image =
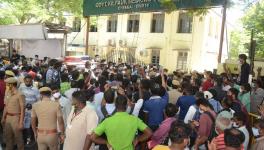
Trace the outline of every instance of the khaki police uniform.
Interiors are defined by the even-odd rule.
[[[57,150],[59,145],[58,141],[57,126],[57,121],[59,117],[62,117],[62,113],[59,102],[52,101],[48,98],[43,98],[42,100],[34,104],[33,104],[31,117],[33,118],[36,117],[38,121],[37,133],[37,137],[38,149],[41,150],[47,150],[49,147],[49,150]],[[40,92],[47,91],[52,91],[48,88],[45,87],[40,89]]]
[[[18,130],[18,126],[21,118],[20,117],[21,112],[19,100],[19,99],[24,96],[21,93],[17,92],[12,94],[11,94],[7,97],[6,98],[5,104],[6,114],[5,118],[6,116],[4,127],[5,134],[6,140],[5,138],[6,144],[6,150],[13,150],[13,146],[16,144],[18,148],[18,150],[22,150],[24,149],[24,145],[23,136],[22,130]],[[15,83],[17,82],[15,78],[9,78],[4,81],[7,83]]]
[[[6,70],[5,73],[6,76],[15,77],[15,76],[14,72],[10,71],[11,70]]]

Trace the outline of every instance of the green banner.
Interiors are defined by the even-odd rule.
[[[101,15],[120,13],[143,12],[158,11],[160,11],[166,9],[161,6],[161,4],[159,0],[84,0],[83,8],[84,10],[84,16]],[[207,7],[214,7],[223,5],[224,1],[225,0],[173,0],[173,1],[178,9],[200,8]]]

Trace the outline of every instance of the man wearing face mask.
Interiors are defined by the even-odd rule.
[[[51,101],[51,89],[47,87],[44,87],[39,90],[41,95],[41,101],[38,102],[33,105],[31,117],[32,117],[31,122],[33,131],[35,136],[35,140],[37,140],[39,150],[57,150],[59,142],[63,142],[65,137],[64,134],[64,125],[63,118],[60,105],[58,102]],[[59,135],[60,141],[58,141],[58,126],[60,131]]]
[[[201,111],[201,115],[199,121],[200,122],[194,121],[191,123],[198,127],[198,133],[197,131],[198,137],[195,142],[194,149],[196,150],[201,149],[205,149],[205,145],[208,139],[213,137],[210,137],[214,129],[211,128],[215,125],[214,124],[216,116],[215,111],[214,113],[213,108],[209,102],[205,99],[200,99],[196,102],[199,107]]]
[[[39,92],[37,88],[33,86],[33,81],[32,76],[28,75],[27,74],[24,78],[24,84],[21,84],[19,88],[19,90],[25,97],[25,111],[24,128],[24,141],[25,141],[27,145],[31,145],[33,140],[33,132],[31,128],[30,129],[31,117],[31,113],[32,105],[38,101],[40,94],[39,96]]]
[[[248,114],[246,109],[244,105],[238,100],[238,95],[239,91],[237,89],[233,88],[231,88],[227,93],[227,97],[229,101],[229,102],[231,105],[232,107],[230,108],[236,112],[238,112],[242,111],[246,114]]]
[[[25,110],[24,108],[25,102],[24,96],[18,91],[17,86],[17,80],[14,78],[9,78],[5,80],[10,93],[11,94],[6,97],[4,110],[3,115],[1,122],[4,127],[6,142],[6,150],[13,150],[13,146],[16,144],[18,150],[23,150],[24,148],[23,135],[22,133]]]
[[[258,137],[255,142],[256,143],[252,146],[251,150],[262,150],[264,147],[264,120],[258,120],[256,123],[257,130],[259,135],[258,136]]]
[[[61,95],[59,88],[57,85],[52,85],[54,86],[51,86],[52,93],[52,97],[51,99],[57,102],[59,102],[59,104],[60,104],[63,116],[65,128],[67,125],[67,119],[69,114],[70,114],[72,106],[71,101],[65,97]]]
[[[262,105],[262,104],[264,93],[263,85],[262,80],[258,79],[255,84],[255,88],[254,86],[253,89],[251,96],[251,103],[250,107],[251,105],[250,111],[251,109],[251,113],[257,113],[258,111],[258,106],[261,105]]]
[[[93,150],[94,148],[92,145],[91,137],[92,132],[96,127],[98,122],[98,118],[96,113],[93,109],[86,105],[87,96],[85,92],[83,91],[77,91],[72,94],[72,104],[74,108],[71,111],[67,119],[66,138],[64,144],[63,150],[89,150],[89,149]]]
[[[212,142],[213,143],[216,145],[216,149],[219,150],[225,150],[226,146],[225,147],[224,136],[224,132],[227,128],[228,129],[232,128],[232,124],[231,119],[222,117],[221,116],[216,118],[215,128],[215,132],[216,132],[218,136],[213,139]]]
[[[234,114],[233,121],[233,127],[236,128],[242,132],[243,132],[243,133],[245,137],[245,139],[243,143],[244,149],[247,150],[249,142],[249,135],[248,128],[247,130],[245,123],[246,125],[245,117],[243,116],[245,116],[243,112],[237,112]]]

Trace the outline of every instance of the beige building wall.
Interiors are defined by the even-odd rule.
[[[211,70],[217,67],[217,59],[220,40],[221,22],[222,16],[220,8],[215,9],[211,9],[206,16],[198,17],[193,17],[192,33],[177,33],[179,16],[179,11],[176,11],[169,14],[165,13],[164,32],[162,33],[150,33],[151,23],[153,13],[140,13],[139,33],[127,33],[127,21],[130,14],[119,14],[118,19],[117,32],[107,32],[107,24],[108,16],[98,16],[97,19],[98,32],[90,32],[89,37],[89,55],[93,55],[97,54],[101,55],[107,55],[110,50],[128,50],[135,49],[135,58],[144,62],[147,64],[151,62],[151,51],[154,49],[160,50],[160,64],[171,71],[176,70],[177,68],[177,59],[180,52],[188,52],[188,57],[187,62],[188,70],[194,70],[203,71],[204,69]],[[79,33],[74,32],[68,35],[68,44],[79,44],[83,51],[84,52],[86,32],[86,24],[85,20],[82,20],[82,29]],[[223,52],[224,56],[223,58],[227,57],[227,41],[225,37]],[[71,26],[71,23],[74,17],[68,17],[67,25]],[[74,47],[70,46],[69,45],[68,50],[74,50]],[[124,45],[118,45],[121,40]],[[108,44],[111,43],[111,46]]]

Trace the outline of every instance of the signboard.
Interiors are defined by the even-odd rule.
[[[83,8],[84,10],[84,16],[101,15],[108,14],[123,13],[142,12],[157,11],[161,11],[165,9],[165,8],[161,6],[160,0],[84,0]],[[172,0],[175,4],[177,9],[201,8],[204,7],[213,7],[220,6],[224,4],[224,0]]]

